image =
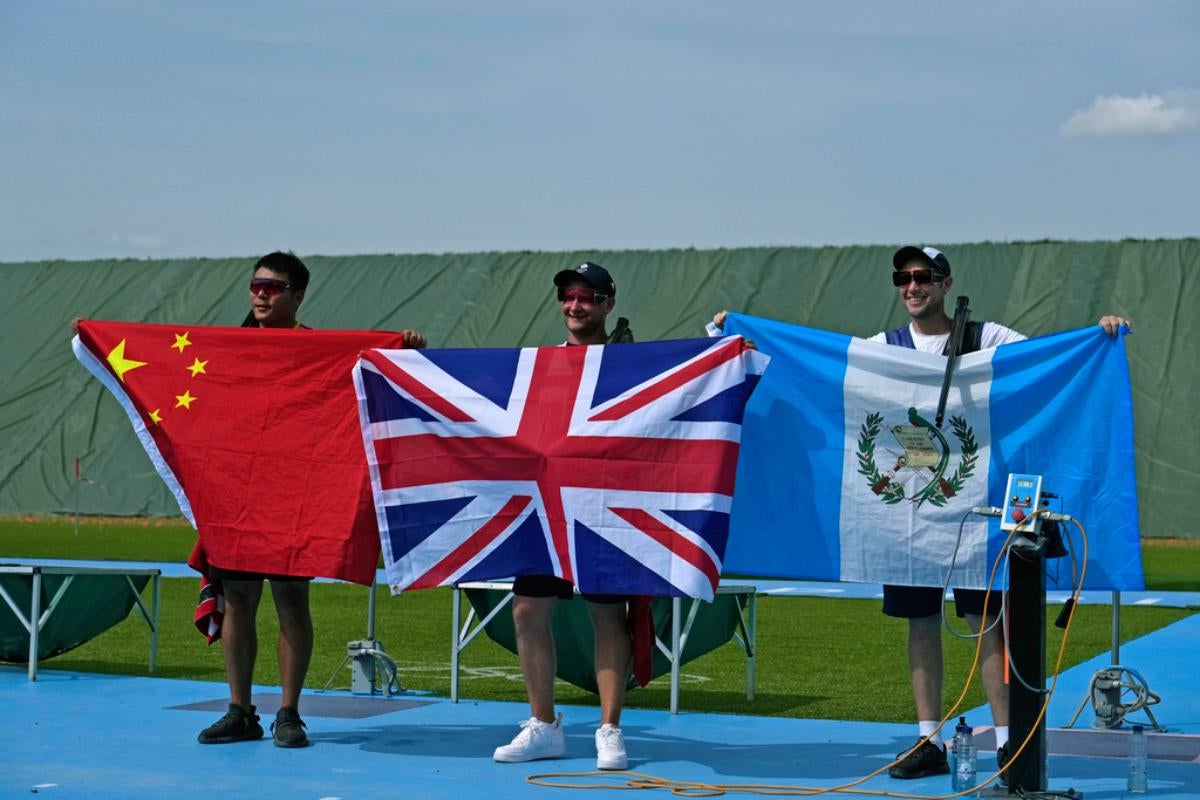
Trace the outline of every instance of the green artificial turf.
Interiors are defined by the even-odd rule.
[[[0,558],[38,558],[165,562],[186,562],[196,540],[196,532],[187,522],[179,519],[121,518],[81,518],[77,531],[73,518],[0,518]]]
[[[733,642],[684,666],[680,706],[689,710],[816,718],[903,721],[912,716],[905,655],[905,623],[882,616],[875,600],[760,597],[758,601],[758,671],[756,700],[745,700],[745,658],[739,646]],[[438,589],[379,599],[376,634],[397,663],[404,687],[449,694],[451,610],[450,590]],[[349,667],[338,668],[349,641],[366,637],[367,589],[341,584],[314,584],[311,599],[317,640],[307,687],[320,689],[332,677],[332,689],[349,687]],[[225,680],[219,645],[209,648],[190,622],[199,582],[188,579],[163,579],[158,676],[221,681]],[[47,662],[43,668],[126,674],[146,674],[149,633],[137,614],[79,648]],[[524,701],[525,697],[516,657],[481,635],[463,653],[459,695],[464,699]],[[1082,606],[1073,625],[1066,667],[1108,649],[1111,618],[1108,606]],[[1135,638],[1190,614],[1186,609],[1131,607],[1122,610],[1123,640]],[[259,659],[256,682],[276,686],[274,608],[266,592],[259,616]],[[961,689],[973,653],[971,642],[947,639],[945,646],[947,709]],[[669,707],[669,683],[666,675],[629,694],[627,706],[662,709]],[[595,696],[560,682],[557,696],[564,703],[595,704]],[[1053,660],[1060,640],[1060,630],[1052,628],[1047,648]],[[965,707],[983,704],[983,695],[976,684]]]
[[[1147,588],[1165,591],[1200,591],[1200,540],[1143,540],[1142,547],[1143,567]]]
[[[906,624],[880,614],[879,601],[763,596],[758,598],[757,697],[745,700],[745,656],[734,642],[683,666],[681,708],[689,710],[832,719],[908,721],[913,713],[905,650]],[[71,521],[1,520],[0,557],[34,557],[182,561],[190,551],[194,535],[186,525],[85,520],[77,536]],[[391,597],[380,588],[376,634],[399,665],[403,686],[448,696],[450,683],[451,591],[444,588]],[[332,677],[332,688],[349,686],[349,667],[340,666],[348,641],[365,638],[368,590],[361,586],[321,583],[311,587],[316,644],[307,687],[318,690]],[[224,682],[224,670],[219,646],[208,647],[191,623],[199,582],[191,579],[163,579],[158,676]],[[136,612],[122,623],[77,649],[44,663],[43,668],[126,674],[146,674],[149,633]],[[464,699],[525,701],[516,657],[481,635],[463,653],[459,695]],[[1197,590],[1200,571],[1200,548],[1188,543],[1148,542],[1144,548],[1148,586]],[[1110,646],[1111,610],[1108,606],[1080,606],[1071,633],[1064,669],[1106,651]],[[1123,607],[1122,641],[1129,641],[1195,612],[1189,609]],[[268,685],[279,684],[274,654],[276,622],[269,592],[265,592],[259,616],[259,662],[255,681]],[[964,684],[973,652],[971,642],[945,638],[947,711]],[[664,676],[628,695],[627,706],[662,709],[669,706],[669,678]],[[557,695],[563,703],[596,704],[595,696],[560,682]],[[1050,625],[1047,649],[1052,669],[1062,631]],[[976,680],[964,707],[980,706],[985,700]],[[214,687],[214,696],[224,696],[224,685]]]
[[[195,533],[187,523],[177,519],[119,518],[81,518],[77,531],[74,520],[68,517],[44,518],[0,518],[0,558],[50,558],[185,562],[195,542]],[[1200,592],[1200,540],[1143,539],[1142,556],[1147,589]]]

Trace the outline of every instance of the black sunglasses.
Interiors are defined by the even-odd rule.
[[[906,271],[897,271],[892,273],[893,283],[895,287],[904,287],[914,282],[920,284],[940,283],[944,278],[940,273],[937,273],[930,269],[926,268]]]

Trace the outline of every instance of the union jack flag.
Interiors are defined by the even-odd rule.
[[[554,575],[575,583],[582,592],[713,598],[725,549],[744,405],[769,359],[736,337],[603,346],[454,350],[366,350],[354,370],[361,423],[389,583],[393,591],[528,574]]]

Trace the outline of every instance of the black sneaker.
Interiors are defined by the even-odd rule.
[[[1011,755],[1008,742],[998,748],[996,757],[998,768],[1004,771],[1000,774],[999,783],[1005,787],[1009,786],[1009,771],[1004,769],[1011,759]]]
[[[949,767],[945,748],[935,745],[926,739],[898,763],[889,768],[889,777],[901,779],[914,779],[949,773]]]
[[[305,730],[306,725],[301,719],[296,708],[292,707],[281,707],[277,712],[275,721],[271,725],[275,745],[279,747],[295,748],[307,746],[309,742]]]
[[[203,730],[198,736],[198,742],[205,744],[219,744],[258,740],[263,737],[263,731],[253,705],[247,710],[236,704],[230,703],[228,712],[217,722]]]

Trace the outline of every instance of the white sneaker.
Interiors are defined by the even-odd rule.
[[[595,732],[595,741],[597,753],[597,769],[604,770],[623,770],[627,768],[628,762],[624,740],[620,729],[610,724],[605,723]]]
[[[522,729],[509,744],[495,748],[494,757],[495,762],[513,763],[560,757],[566,753],[564,733],[562,727],[562,714],[560,713],[553,724],[544,722],[534,717],[520,723]]]

